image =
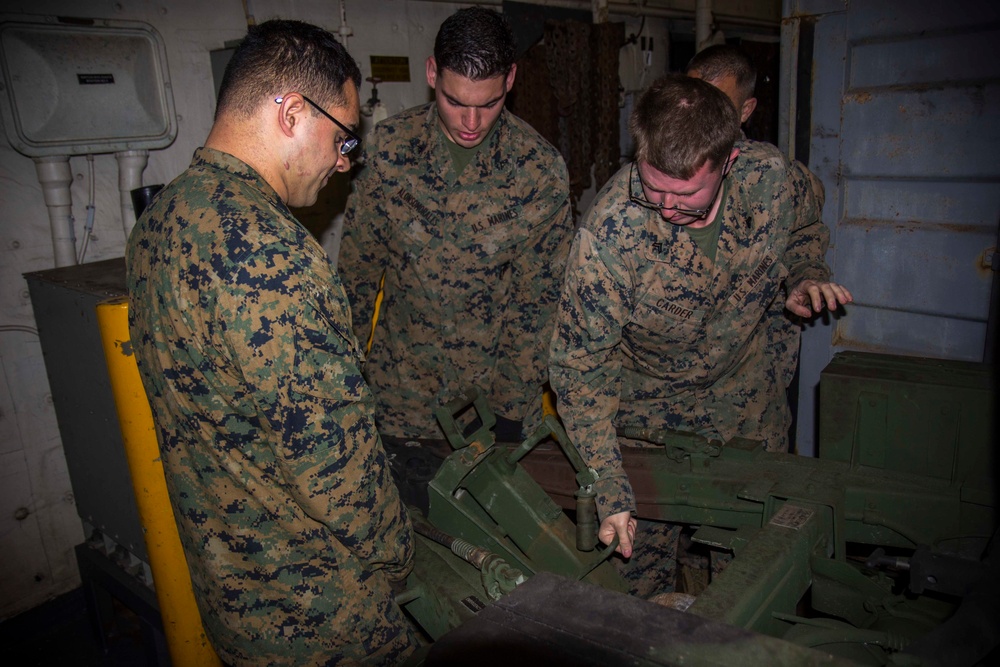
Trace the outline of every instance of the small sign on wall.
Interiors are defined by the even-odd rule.
[[[410,82],[409,59],[407,56],[382,56],[370,55],[371,76],[377,78],[384,82]]]

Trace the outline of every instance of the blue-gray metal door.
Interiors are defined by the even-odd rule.
[[[833,236],[828,258],[836,280],[848,286],[856,298],[843,317],[811,324],[803,334],[797,438],[800,453],[814,454],[816,391],[820,372],[838,350],[847,349],[976,361],[985,360],[989,319],[1000,205],[1000,3],[990,0],[784,0],[782,42],[783,66],[782,107],[788,130],[781,143],[822,178],[827,194],[823,217]]]

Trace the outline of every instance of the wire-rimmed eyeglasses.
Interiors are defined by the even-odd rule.
[[[360,137],[330,114],[319,105],[303,94],[299,93],[304,100],[348,135],[348,137],[340,141],[339,150],[342,156],[348,156],[358,145],[360,141]],[[275,102],[279,104],[283,101],[284,97],[280,96],[275,98]]]
[[[636,162],[634,161],[630,165],[629,184],[629,200],[638,205],[658,212],[664,210],[673,211],[681,215],[697,218],[703,218],[710,212],[721,189],[725,180],[725,175],[729,160],[724,164],[722,170],[723,178],[721,178],[718,186],[710,201],[708,208],[702,209],[687,209],[675,206],[666,206],[661,203],[653,202],[635,193],[634,186],[635,180],[641,180],[641,173],[638,179],[635,178]]]

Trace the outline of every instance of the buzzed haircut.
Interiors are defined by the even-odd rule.
[[[720,44],[708,47],[697,53],[688,63],[685,72],[689,74],[694,71],[698,72],[700,78],[706,81],[715,81],[726,76],[732,76],[743,99],[753,98],[757,77],[756,70],[752,61],[745,51],[734,45]]]
[[[668,74],[655,81],[639,100],[630,117],[629,128],[636,145],[635,159],[646,163],[672,178],[688,180],[707,162],[716,167],[726,160],[740,134],[739,115],[726,95],[707,82],[679,74]]]
[[[515,61],[515,42],[512,29],[503,15],[495,11],[479,7],[461,9],[443,22],[435,39],[434,56],[438,70],[445,69],[475,81],[505,76],[511,71]]]
[[[222,113],[231,113],[245,118],[253,115],[262,104],[273,101],[275,97],[299,91],[322,105],[344,106],[348,101],[343,89],[348,80],[353,81],[356,87],[361,86],[361,73],[358,65],[331,33],[314,25],[294,20],[270,20],[250,28],[246,36],[237,48],[226,68],[220,88],[215,117],[219,118]]]

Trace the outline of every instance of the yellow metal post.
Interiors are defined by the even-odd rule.
[[[104,350],[141,522],[170,656],[173,665],[180,667],[221,667],[221,662],[206,637],[194,596],[187,565],[169,499],[151,412],[132,349],[128,327],[128,302],[124,297],[97,304],[97,312]]]

